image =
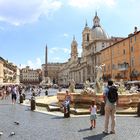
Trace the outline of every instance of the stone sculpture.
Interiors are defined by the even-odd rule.
[[[96,93],[102,93],[103,89],[103,78],[102,80],[103,74],[103,68],[105,65],[106,64],[101,64],[103,65],[97,66],[95,67],[96,75],[95,83],[96,81],[95,87]]]
[[[74,93],[75,91],[75,81],[72,79],[70,83],[69,90],[70,93]]]

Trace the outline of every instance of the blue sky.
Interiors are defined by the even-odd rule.
[[[70,52],[71,44],[74,34],[78,44],[79,57],[81,54],[82,32],[84,28],[87,19],[88,26],[91,27],[93,26],[93,20],[96,10],[100,19],[101,25],[106,32],[107,32],[109,36],[114,36],[127,37],[130,32],[131,34],[134,30],[134,26],[137,26],[140,30],[140,9],[139,11],[140,1],[138,0],[21,0],[23,1],[15,0],[0,0],[0,56],[9,61],[12,62],[18,66],[24,67],[28,65],[33,68],[41,68],[41,64],[45,64],[45,48],[47,43],[48,49],[48,62],[63,62],[67,61],[70,56]]]

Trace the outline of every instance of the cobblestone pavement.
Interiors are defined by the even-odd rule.
[[[117,116],[116,118],[117,122],[116,127],[116,134],[104,136],[102,133],[104,122],[104,116],[98,116],[97,121],[97,125],[95,129],[91,130],[89,130],[90,124],[89,120],[89,116],[79,117],[64,118],[60,116],[49,115],[47,114],[32,111],[28,110],[28,106],[23,106],[19,104],[12,105],[9,99],[9,101],[0,100],[0,131],[4,131],[2,136],[0,136],[0,140],[140,140],[140,119],[139,117],[131,116]],[[9,137],[10,132],[11,132],[14,131],[16,135],[10,136]],[[15,125],[14,123],[15,121],[19,121],[20,125]]]

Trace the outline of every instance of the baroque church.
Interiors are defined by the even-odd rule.
[[[81,57],[78,57],[78,44],[74,36],[71,45],[71,56],[68,61],[69,62],[64,63],[59,70],[58,77],[58,83],[61,85],[68,85],[71,80],[74,80],[76,84],[77,83],[84,83],[87,79],[91,82],[93,82],[95,81],[96,73],[95,68],[96,66],[100,66],[102,64],[101,55],[101,50],[106,48],[118,41],[122,40],[124,38],[118,37],[112,37],[110,38],[106,32],[105,32],[100,23],[100,19],[97,14],[97,12],[96,11],[95,16],[93,19],[93,24],[92,28],[88,27],[87,21],[84,28],[82,32],[82,52]]]

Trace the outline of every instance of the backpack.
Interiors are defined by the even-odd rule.
[[[109,89],[108,94],[107,98],[108,97],[109,102],[114,103],[118,100],[118,91],[117,93],[118,89],[114,86],[110,86],[112,87],[108,87]]]

